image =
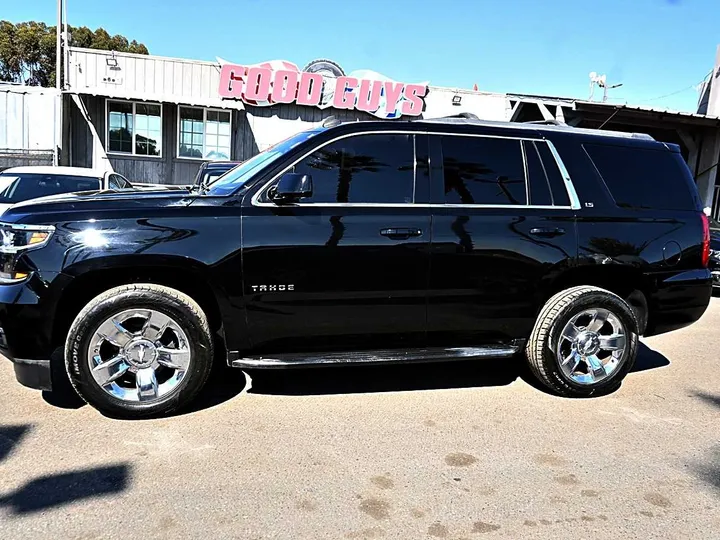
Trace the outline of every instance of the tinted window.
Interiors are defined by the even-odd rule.
[[[550,186],[553,199],[553,204],[557,206],[570,206],[570,202],[569,197],[565,183],[557,163],[547,143],[536,142],[535,145],[540,156],[544,167],[544,171],[547,176],[549,186]]]
[[[663,150],[587,144],[584,148],[592,160],[618,206],[631,208],[680,209],[696,209],[696,200],[692,191],[690,174],[679,155]]]
[[[100,180],[88,177],[40,174],[19,174],[5,173],[0,175],[0,203],[14,203],[45,196],[81,191],[100,190]]]
[[[527,161],[529,189],[530,199],[529,204],[534,205],[552,205],[553,201],[549,183],[543,162],[541,160],[536,144],[532,141],[523,141]]]
[[[445,202],[452,204],[474,204],[525,205],[527,201],[524,168],[520,140],[477,137],[444,136],[441,138],[443,157],[445,196]]]
[[[130,187],[128,182],[121,176],[116,174],[113,174],[109,176],[108,184],[110,189],[125,189]]]
[[[570,206],[569,198],[562,176],[555,160],[547,144],[543,142],[523,141],[528,167],[530,199],[530,205],[545,205]]]
[[[314,152],[295,166],[296,173],[312,175],[313,187],[313,195],[302,202],[379,203],[413,203],[414,162],[413,136],[405,134],[379,134],[377,135],[360,135],[338,140]]]

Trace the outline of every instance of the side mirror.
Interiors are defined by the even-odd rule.
[[[277,203],[290,202],[294,202],[302,198],[309,197],[313,194],[312,177],[309,175],[293,173],[287,173],[281,177],[277,185],[272,191],[270,195],[271,199]]]

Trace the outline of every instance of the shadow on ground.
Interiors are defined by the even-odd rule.
[[[548,392],[532,375],[523,356],[519,355],[511,358],[438,362],[410,364],[365,366],[333,366],[280,370],[253,370],[249,372],[252,378],[252,387],[248,393],[287,395],[313,395],[386,392],[462,388],[473,388],[508,385],[519,378],[541,391]],[[641,343],[633,372],[644,371],[667,366],[671,363],[665,356]]]
[[[321,395],[367,393],[503,386],[510,384],[519,378],[541,391],[548,392],[531,374],[522,354],[512,358],[452,361],[406,364],[328,366],[285,369],[247,370],[253,384],[248,393],[272,395]],[[232,399],[245,389],[247,382],[244,371],[224,366],[224,359],[218,356],[207,384],[201,393],[189,407],[179,411],[178,416],[214,407]],[[644,371],[667,366],[671,363],[665,356],[641,343],[633,372]],[[65,378],[60,392],[43,393],[45,400],[52,405],[64,408],[77,408],[85,404],[76,395]]]
[[[108,466],[91,468],[49,475],[30,480],[21,486],[6,494],[0,494],[0,509],[7,508],[11,514],[23,514],[42,511],[55,507],[85,499],[122,492],[127,489],[130,475],[129,465],[123,463]],[[31,429],[31,425],[0,425],[0,461],[7,458]]]
[[[710,453],[709,457],[705,463],[695,464],[693,467],[698,478],[715,488],[720,495],[720,446],[716,446]],[[706,403],[720,409],[720,394],[712,394],[704,392],[695,392],[694,396]]]

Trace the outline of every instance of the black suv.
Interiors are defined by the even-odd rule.
[[[182,191],[101,193],[59,196],[18,204],[1,217],[0,349],[14,362],[18,381],[34,388],[51,389],[51,379],[66,372],[79,396],[108,415],[134,417],[166,414],[189,403],[205,384],[215,355],[237,368],[280,368],[325,364],[411,362],[526,355],[534,375],[555,393],[567,396],[592,396],[616,389],[635,361],[639,335],[652,335],[684,327],[702,317],[711,296],[708,223],[691,176],[677,148],[643,135],[603,132],[548,125],[493,123],[456,118],[434,120],[332,124],[300,133],[245,162],[210,185]]]

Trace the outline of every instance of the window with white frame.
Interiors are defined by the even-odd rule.
[[[158,104],[107,100],[107,147],[109,152],[148,156],[161,156],[162,134],[162,106]]]
[[[178,156],[188,158],[198,158],[215,160],[230,159],[231,153],[231,115],[230,111],[185,107],[180,107],[179,116],[179,135]]]

